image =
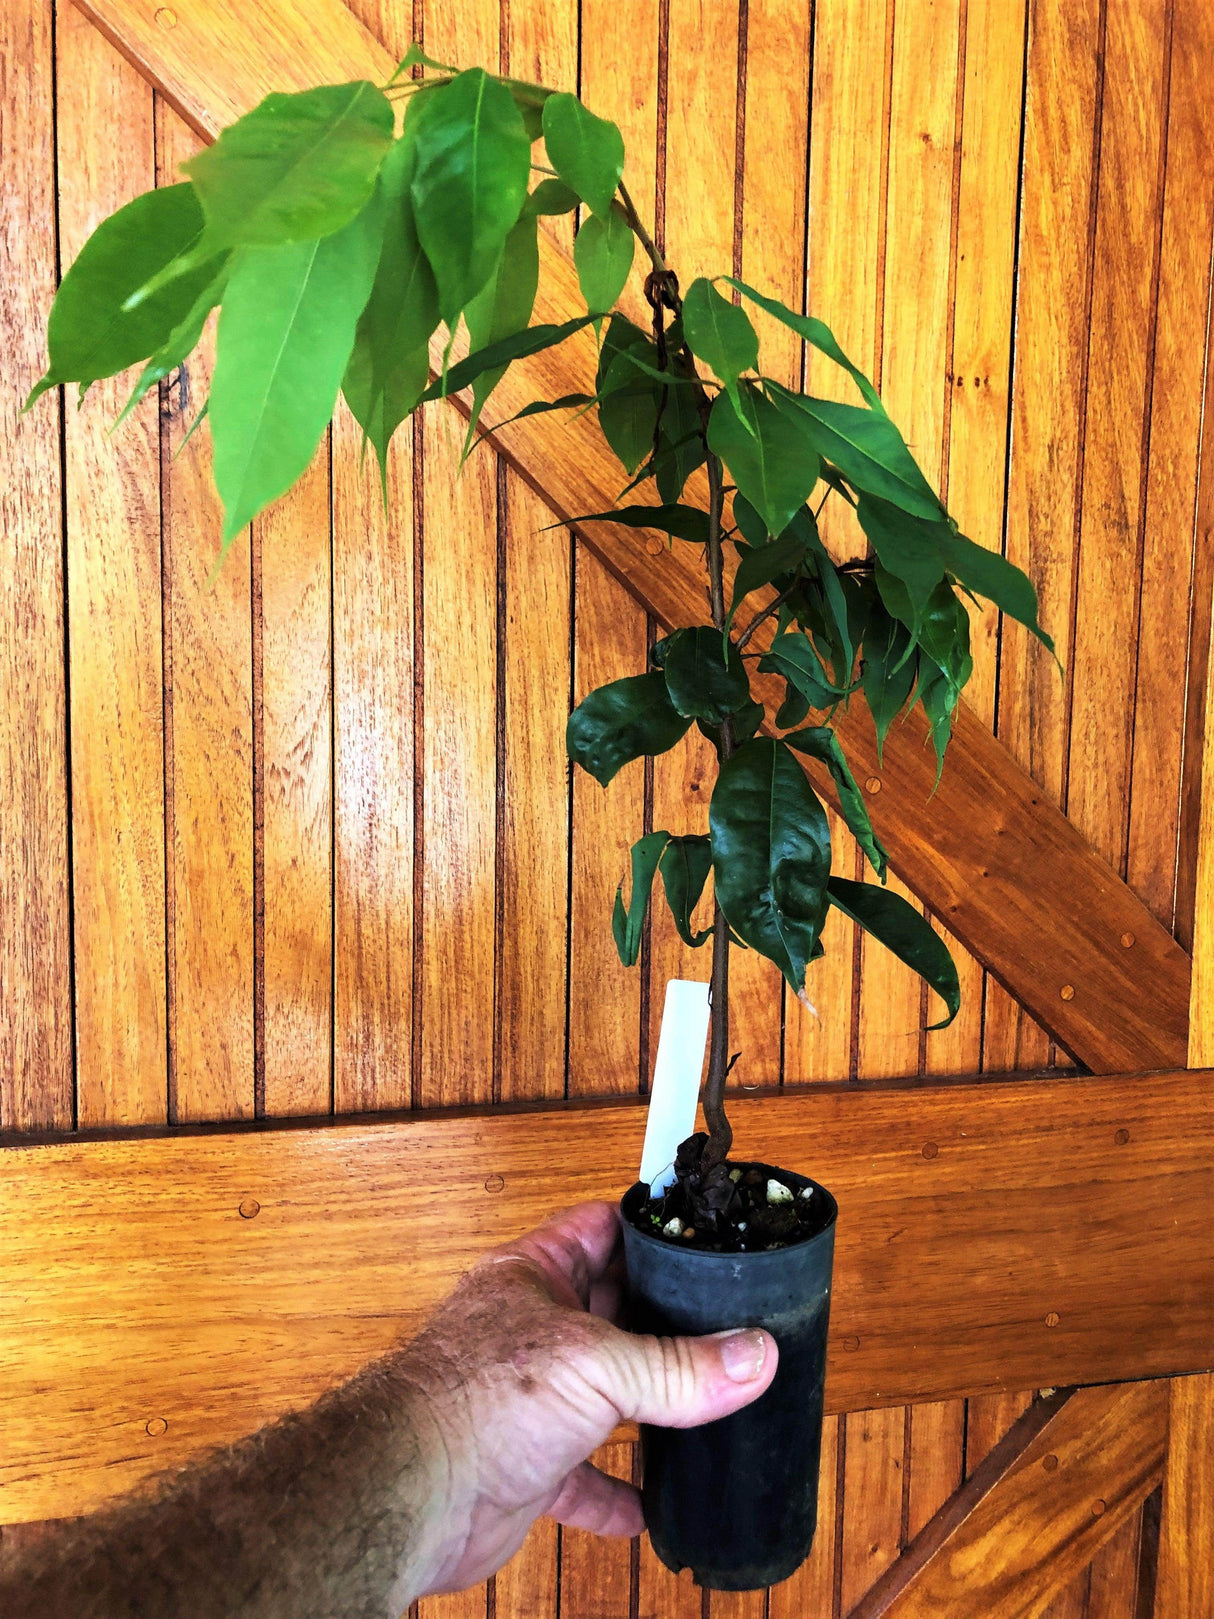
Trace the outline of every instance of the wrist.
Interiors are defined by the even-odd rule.
[[[401,1614],[418,1598],[443,1587],[444,1571],[453,1564],[452,1541],[462,1548],[472,1525],[463,1522],[458,1500],[455,1427],[433,1367],[423,1365],[410,1344],[394,1358],[390,1372],[399,1392],[399,1414],[405,1439],[397,1483],[402,1507],[407,1507],[413,1527],[390,1593],[390,1613]]]

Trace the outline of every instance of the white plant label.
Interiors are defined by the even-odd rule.
[[[710,1020],[710,984],[672,979],[667,985],[650,1098],[639,1178],[650,1185],[653,1196],[665,1190],[674,1180],[674,1160],[678,1145],[694,1131],[700,1084]]]

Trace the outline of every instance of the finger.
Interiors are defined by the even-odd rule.
[[[588,1305],[592,1283],[607,1270],[621,1241],[619,1214],[614,1205],[604,1202],[587,1202],[561,1212],[499,1252],[515,1252],[537,1263],[554,1286],[557,1297],[572,1291],[584,1309]]]
[[[749,1404],[766,1390],[775,1374],[779,1354],[773,1337],[760,1329],[750,1328],[698,1338],[661,1338],[601,1328],[594,1353],[582,1364],[581,1371],[614,1406],[621,1418],[680,1429],[715,1420]]]
[[[623,1303],[623,1291],[622,1278],[610,1272],[605,1277],[592,1282],[589,1293],[588,1308],[590,1313],[607,1321],[618,1324],[621,1318]]]
[[[598,1535],[631,1537],[643,1531],[640,1492],[632,1485],[604,1474],[587,1461],[574,1468],[566,1478],[548,1514],[562,1525],[586,1530]]]

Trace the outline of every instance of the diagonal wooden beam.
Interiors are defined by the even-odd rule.
[[[879,765],[871,723],[859,708],[839,718],[840,736],[870,794],[874,820],[899,873],[951,930],[1078,1060],[1096,1071],[1124,1071],[1184,1063],[1190,965],[1183,951],[970,711],[962,707],[942,784],[933,797],[934,762],[921,712],[894,729]],[[357,77],[383,81],[394,62],[339,0],[198,0],[172,9],[154,0],[78,0],[88,15],[200,133],[208,136],[256,103],[270,88],[289,89]],[[563,423],[546,417],[513,424],[495,437],[509,460],[563,518],[607,508],[619,489],[620,473],[591,419]],[[708,619],[698,555],[682,544],[668,551],[637,532],[598,523],[584,530],[585,543],[665,627]],[[582,387],[594,371],[589,333],[510,371],[492,399],[487,425],[503,421],[534,397],[556,397]],[[535,320],[564,320],[580,303],[572,261],[552,239],[541,232],[541,278]],[[815,775],[816,783],[833,800],[832,783]],[[770,707],[777,694],[771,681],[762,694]]]
[[[151,1471],[250,1430],[287,1407],[304,1402],[407,1332],[484,1247],[522,1232],[559,1204],[619,1194],[635,1175],[644,1125],[642,1100],[610,1105],[372,1120],[21,1145],[0,1152],[0,1522],[81,1512]],[[1004,1391],[1206,1370],[1214,1358],[1214,1133],[1209,1073],[1182,1071],[1151,1075],[818,1086],[737,1099],[731,1107],[740,1148],[809,1173],[832,1188],[840,1204],[827,1403],[833,1412]]]
[[[849,1619],[997,1619],[1035,1619],[1088,1563],[1161,1479],[1167,1442],[1168,1386],[1163,1380],[1080,1390],[1036,1402],[851,1613]]]

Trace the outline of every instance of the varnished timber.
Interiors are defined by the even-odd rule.
[[[141,1476],[304,1401],[409,1330],[480,1250],[526,1228],[562,1202],[617,1194],[635,1172],[644,1120],[639,1103],[315,1127],[251,1129],[12,1146],[0,1165],[0,1248],[6,1263],[0,1302],[0,1516],[11,1520],[81,1511]],[[1214,1135],[1209,1072],[1177,1071],[1137,1076],[816,1087],[737,1100],[734,1119],[741,1147],[760,1140],[771,1159],[822,1177],[841,1202],[828,1405],[835,1411],[1037,1387],[1205,1370],[1214,1362]],[[153,1444],[144,1428],[153,1417],[169,1425]]]
[[[849,1619],[965,1619],[980,1612],[984,1619],[1035,1619],[1088,1563],[1150,1492],[1162,1474],[1167,1443],[1168,1385],[1161,1380],[1082,1390],[1033,1405],[897,1562],[850,1613]]]
[[[839,732],[861,778],[879,782],[873,816],[898,868],[913,876],[918,895],[1070,1052],[1090,1067],[1123,1071],[1184,1061],[1189,968],[1183,951],[996,742],[980,719],[963,708],[942,785],[932,798],[934,766],[920,716],[895,728],[879,768],[871,727],[858,708],[839,719]],[[200,130],[211,134],[273,87],[288,88],[355,76],[383,79],[392,59],[337,0],[267,0],[253,8],[232,0],[209,0],[175,12],[147,0],[85,0],[85,10]],[[499,434],[506,455],[561,516],[604,509],[621,481],[590,418],[556,428],[547,416],[516,424]],[[664,626],[703,618],[705,609],[699,559],[685,546],[651,555],[645,534],[593,524],[586,541]],[[565,393],[589,376],[591,337],[585,336],[511,371],[493,398],[490,425],[502,420],[531,398]],[[565,317],[577,304],[574,273],[567,255],[545,236],[537,321]],[[1125,951],[1112,947],[1125,934],[1135,941]]]
[[[1174,1379],[1170,1385],[1168,1452],[1163,1495],[1156,1608],[1159,1619],[1206,1619],[1214,1609],[1214,1375]]]

